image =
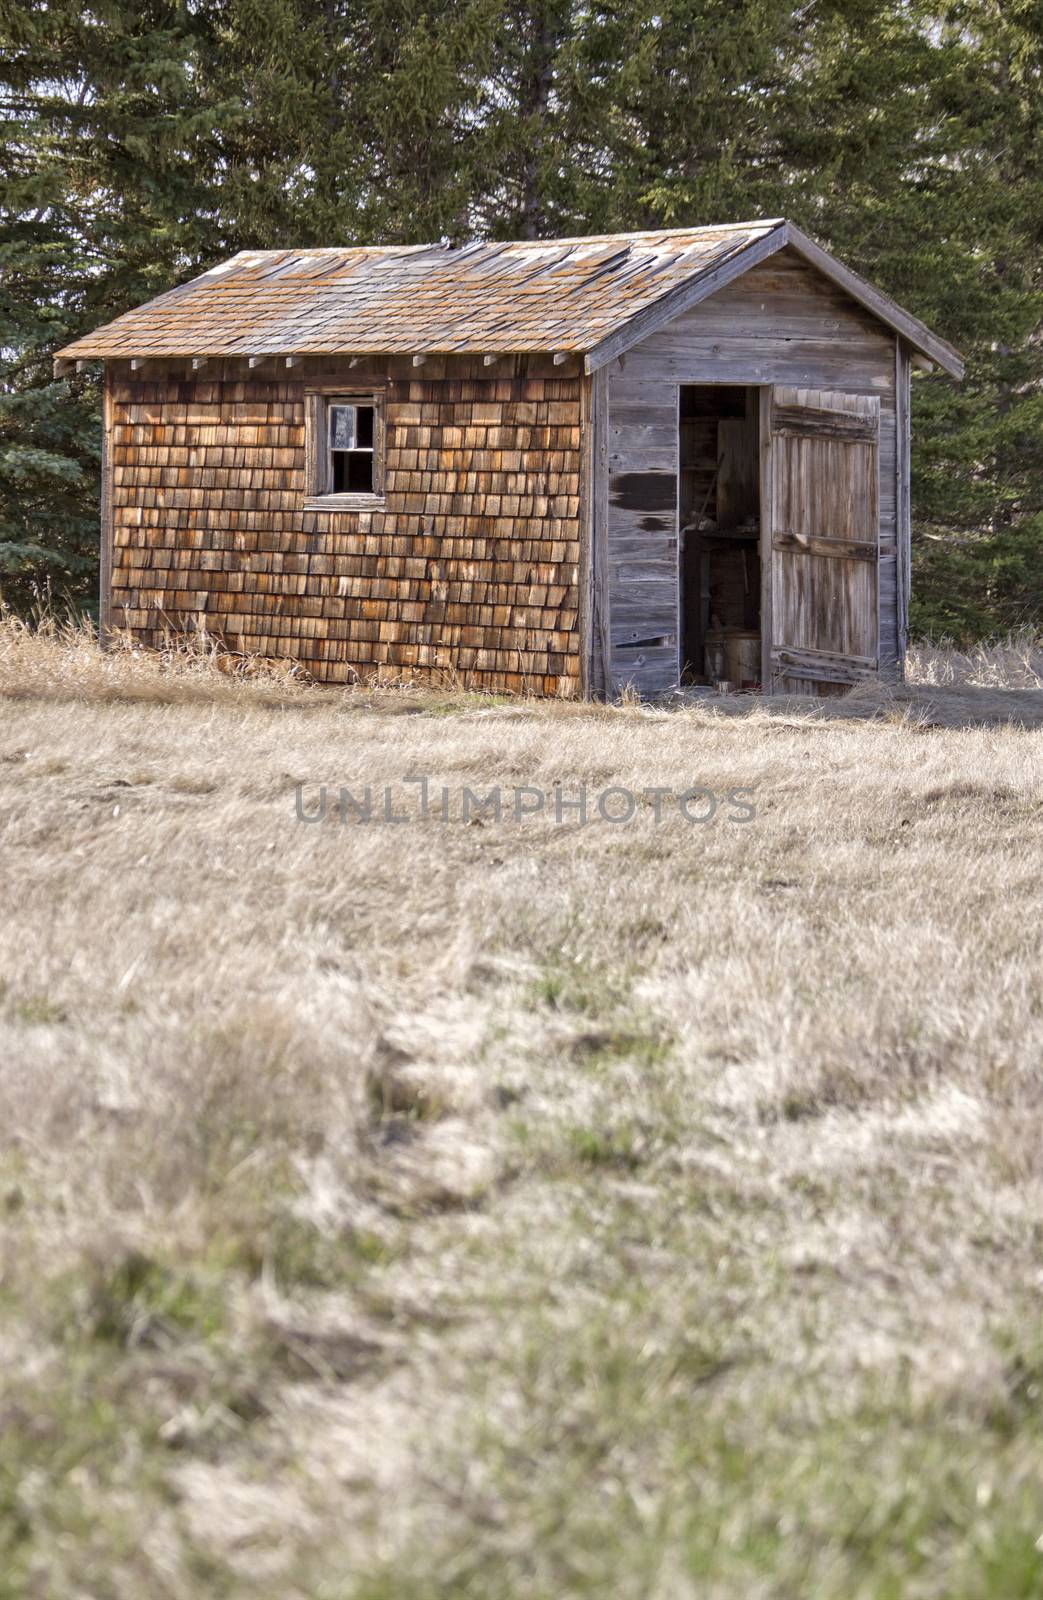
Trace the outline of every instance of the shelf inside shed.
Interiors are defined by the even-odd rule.
[[[761,673],[750,664],[759,657],[761,575],[760,571],[759,396],[756,387],[684,385],[680,395],[680,494],[683,678],[696,683],[724,676],[722,642],[728,642],[728,662],[738,663],[741,656],[743,677],[735,686],[756,681]]]

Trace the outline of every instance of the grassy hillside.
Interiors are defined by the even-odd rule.
[[[0,1597],[45,1599],[494,1600],[1037,1596],[1043,1588],[1041,1245],[1043,1000],[1038,942],[1043,704],[1039,651],[920,656],[910,689],[812,705],[583,708],[404,690],[326,694],[274,676],[236,682],[205,662],[97,656],[84,639],[33,638],[7,623],[0,646]],[[581,822],[567,804],[583,781],[591,809],[609,787],[670,792],[638,801],[629,823]],[[712,822],[689,821],[672,797],[696,785],[718,797]],[[496,786],[510,815],[462,814],[462,789]],[[340,785],[361,805],[371,786],[373,820],[333,813]],[[544,809],[513,820],[515,788],[545,791]]]

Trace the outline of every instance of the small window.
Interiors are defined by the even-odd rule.
[[[334,402],[328,404],[330,462],[328,478],[329,492],[338,494],[347,493],[373,494],[375,488],[374,473],[375,406],[370,404]]]
[[[377,395],[333,396],[313,395],[309,411],[311,434],[311,490],[308,503],[321,501],[328,506],[335,502],[372,499],[382,496],[382,423],[380,399]]]

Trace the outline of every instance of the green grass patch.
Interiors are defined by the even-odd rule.
[[[632,975],[624,963],[603,966],[577,959],[562,956],[545,966],[529,987],[526,997],[530,1004],[546,1007],[556,1011],[603,1019],[613,1014],[629,1002],[632,984]]]
[[[506,696],[458,691],[454,691],[451,695],[431,701],[423,706],[424,714],[431,717],[450,717],[485,709],[518,705],[517,701]]]
[[[45,994],[35,993],[13,1002],[11,1006],[12,1019],[17,1023],[29,1027],[61,1024],[68,1021],[68,1013],[65,1007]]]
[[[158,1417],[144,1407],[133,1386],[118,1382],[119,1360],[111,1350],[79,1350],[35,1382],[20,1382],[8,1376],[0,1388],[0,1600],[80,1594],[107,1600],[132,1592],[117,1585],[117,1571],[137,1565],[142,1531],[166,1496]]]
[[[126,1350],[137,1347],[166,1347],[188,1339],[211,1340],[225,1331],[227,1320],[225,1285],[220,1277],[208,1273],[198,1264],[169,1263],[138,1248],[128,1248],[63,1275],[50,1293],[59,1306],[53,1323],[59,1339],[76,1344],[86,1341],[107,1344]]]
[[[254,1217],[244,1213],[238,1222],[228,1222],[213,1237],[208,1248],[208,1257],[217,1267],[240,1273],[253,1280],[267,1273],[281,1289],[345,1289],[357,1286],[374,1267],[383,1267],[396,1258],[396,1247],[369,1230],[326,1232],[283,1205],[276,1205]]]
[[[648,1154],[647,1139],[643,1132],[632,1126],[626,1124],[614,1128],[576,1127],[569,1129],[566,1135],[567,1146],[577,1161],[586,1167],[597,1168],[605,1167],[633,1171],[642,1165]]]
[[[585,1067],[596,1069],[624,1062],[644,1068],[660,1067],[669,1060],[675,1047],[674,1037],[668,1032],[656,1029],[654,1025],[644,1032],[639,1025],[633,1028],[624,1026],[594,1029],[576,1035],[571,1042],[570,1051],[573,1057]]]

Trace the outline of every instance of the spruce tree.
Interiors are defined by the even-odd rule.
[[[3,66],[0,81],[0,240],[3,371],[0,375],[0,594],[19,609],[30,607],[46,589],[80,603],[94,593],[97,555],[97,484],[100,435],[96,378],[88,375],[53,381],[51,355],[61,344],[170,284],[212,254],[220,225],[208,185],[213,123],[193,77],[196,20],[185,5],[100,3],[87,11],[69,0],[5,6],[0,15]]]
[[[937,105],[960,155],[951,177],[944,225],[948,248],[943,305],[938,306],[969,354],[967,378],[958,388],[930,377],[915,384],[914,422],[920,442],[914,462],[914,621],[922,630],[968,640],[998,627],[1039,626],[1043,605],[1043,6],[1039,0],[979,1],[955,6],[942,19],[941,44],[948,68],[937,84]]]

